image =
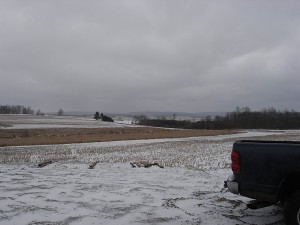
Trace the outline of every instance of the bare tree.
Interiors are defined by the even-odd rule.
[[[44,116],[44,114],[39,108],[36,113],[36,115],[40,116]]]
[[[60,108],[57,113],[58,116],[62,116],[64,113],[63,109],[61,108]]]

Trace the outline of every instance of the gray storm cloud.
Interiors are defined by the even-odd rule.
[[[65,110],[100,110],[110,112],[123,112],[153,110],[158,111],[182,111],[191,112],[232,110],[237,106],[248,106],[253,109],[268,107],[300,110],[299,100],[300,86],[299,66],[300,50],[300,1],[251,1],[247,2],[235,1],[164,1],[136,0],[114,1],[66,1],[10,1],[0,0],[0,104],[18,104],[27,105],[47,111],[54,111],[61,107]]]

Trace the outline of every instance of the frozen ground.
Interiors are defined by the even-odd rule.
[[[5,147],[0,148],[0,224],[45,224],[49,225],[82,224],[206,224],[222,225],[227,224],[284,225],[281,207],[274,206],[254,211],[247,209],[246,205],[248,199],[234,195],[223,190],[223,182],[231,172],[229,168],[231,147],[234,140],[242,138],[252,138],[256,136],[279,140],[285,139],[292,140],[300,140],[300,131],[282,131],[278,132],[266,131],[255,132],[251,131],[240,134],[214,137],[156,140],[126,141],[103,143],[42,146]],[[165,166],[164,170],[158,167],[144,168],[131,168],[129,161],[141,161],[158,162]],[[37,168],[38,163],[49,158],[56,162],[43,168]],[[101,161],[93,170],[88,169],[88,165],[97,160]]]
[[[65,127],[72,128],[91,128],[114,127],[120,127],[125,126],[131,123],[127,121],[118,121],[114,123],[109,122],[97,121],[92,118],[92,116],[81,116],[83,117],[75,116],[45,116],[23,115],[0,115],[0,129],[20,129],[43,128],[67,128]]]

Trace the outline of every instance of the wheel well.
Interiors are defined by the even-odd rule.
[[[300,190],[300,173],[292,173],[285,177],[285,178],[281,183],[279,191],[279,196],[278,196],[280,201],[285,201],[290,195],[298,190]]]

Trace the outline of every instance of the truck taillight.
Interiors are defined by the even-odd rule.
[[[233,173],[240,173],[240,158],[239,153],[233,150],[231,154],[231,158],[232,162],[231,166]]]

